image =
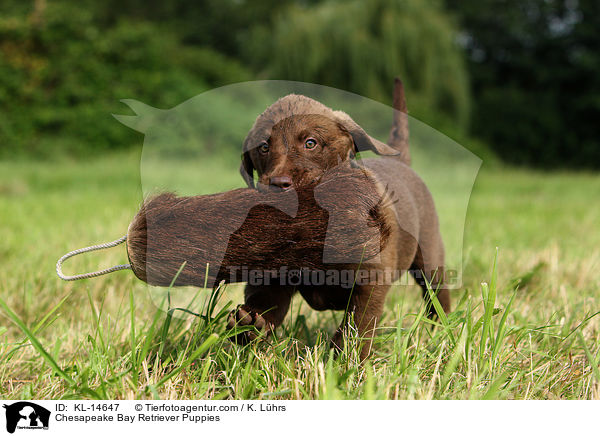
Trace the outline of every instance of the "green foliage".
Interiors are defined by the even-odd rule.
[[[368,0],[266,0],[262,1],[238,0],[161,1],[157,0],[4,0],[0,6],[0,158],[93,152],[124,147],[140,142],[139,136],[115,122],[109,114],[123,112],[119,99],[132,98],[164,109],[180,103],[207,89],[233,82],[262,78],[306,81],[351,91],[390,104],[392,79],[397,76],[404,79],[410,113],[463,144],[489,162],[496,155],[513,164],[543,167],[600,168],[597,120],[600,116],[600,56],[599,47],[600,3],[594,0]]]
[[[600,116],[600,36],[600,3],[593,0],[519,0],[482,2],[478,0],[446,0],[450,10],[455,13],[463,29],[464,45],[469,58],[469,69],[473,86],[473,132],[493,147],[500,157],[513,164],[544,167],[577,167],[600,168],[600,144],[598,140],[598,120]]]
[[[62,151],[81,153],[129,146],[136,138],[134,133],[114,120],[110,113],[123,111],[119,99],[134,97],[156,106],[169,107],[177,104],[211,86],[248,79],[249,75],[241,65],[210,49],[182,46],[172,35],[159,32],[151,24],[133,21],[119,22],[107,29],[96,26],[91,11],[51,2],[44,14],[43,21],[35,24],[32,20],[14,17],[0,19],[0,99],[3,103],[0,110],[0,156],[13,156],[17,155],[44,156],[55,154],[58,140]]]
[[[271,78],[312,82],[344,89],[390,103],[394,76],[401,77],[405,83],[411,113],[428,121],[450,120],[460,128],[466,127],[469,113],[468,79],[461,52],[456,43],[457,30],[438,2],[409,0],[375,0],[370,2],[354,1],[329,1],[307,8],[293,7],[280,15],[273,28],[262,27],[256,30],[249,60],[257,67],[266,66],[266,71]]]
[[[248,34],[256,24],[269,25],[278,12],[293,3],[313,3],[320,0],[198,0],[194,1],[180,0],[105,0],[101,2],[94,0],[78,0],[78,4],[84,3],[95,12],[101,25],[109,25],[124,19],[150,21],[164,32],[175,33],[184,43],[199,46],[207,46],[228,56],[239,57],[244,50]]]

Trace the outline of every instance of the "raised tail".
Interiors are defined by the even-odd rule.
[[[409,135],[408,118],[403,83],[399,78],[394,78],[393,103],[394,112],[393,117],[393,122],[388,141],[389,146],[400,152],[398,156],[405,164],[410,165],[411,162],[409,146]]]

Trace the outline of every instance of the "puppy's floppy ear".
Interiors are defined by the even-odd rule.
[[[380,155],[398,155],[399,151],[376,139],[371,137],[353,120],[345,113],[337,110],[335,113],[341,128],[350,134],[354,144],[355,152],[358,152],[370,150]]]
[[[244,179],[248,187],[253,188],[255,187],[254,182],[254,166],[252,160],[251,160],[249,151],[245,150],[242,155],[242,161],[240,167],[240,173]]]
[[[358,127],[359,128],[349,132],[353,139],[356,151],[357,152],[363,151],[370,150],[380,155],[397,155],[400,153],[398,151],[384,143],[367,135],[365,131],[362,128]]]

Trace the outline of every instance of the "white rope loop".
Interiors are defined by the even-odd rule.
[[[62,280],[71,281],[95,277],[126,269],[131,269],[131,264],[126,264],[118,265],[98,271],[87,273],[70,276],[64,275],[62,272],[62,265],[65,260],[71,257],[84,253],[118,246],[127,240],[127,234],[117,240],[107,243],[90,246],[72,251],[66,254],[59,259],[56,265],[56,270],[57,274]]]

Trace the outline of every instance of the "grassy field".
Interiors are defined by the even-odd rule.
[[[185,399],[479,399],[483,398],[546,399],[600,399],[600,327],[599,314],[600,279],[596,273],[600,265],[600,174],[540,173],[519,170],[482,167],[468,209],[465,237],[464,289],[453,291],[453,312],[434,327],[424,318],[420,292],[415,286],[397,286],[389,295],[374,357],[361,367],[352,351],[332,356],[327,341],[339,323],[340,313],[313,312],[297,297],[282,329],[274,340],[241,348],[230,344],[225,335],[225,313],[242,299],[242,287],[234,284],[220,290],[220,298],[209,301],[211,290],[172,289],[171,308],[193,300],[205,316],[197,317],[180,311],[165,312],[167,290],[149,289],[128,270],[100,278],[68,283],[58,279],[54,271],[56,259],[69,250],[121,237],[140,204],[139,154],[127,153],[86,162],[63,161],[51,163],[0,162],[0,398]],[[242,185],[235,164],[213,159],[198,166],[198,184],[209,192],[216,173],[226,188]],[[65,272],[87,271],[127,261],[122,247],[70,260]]]

